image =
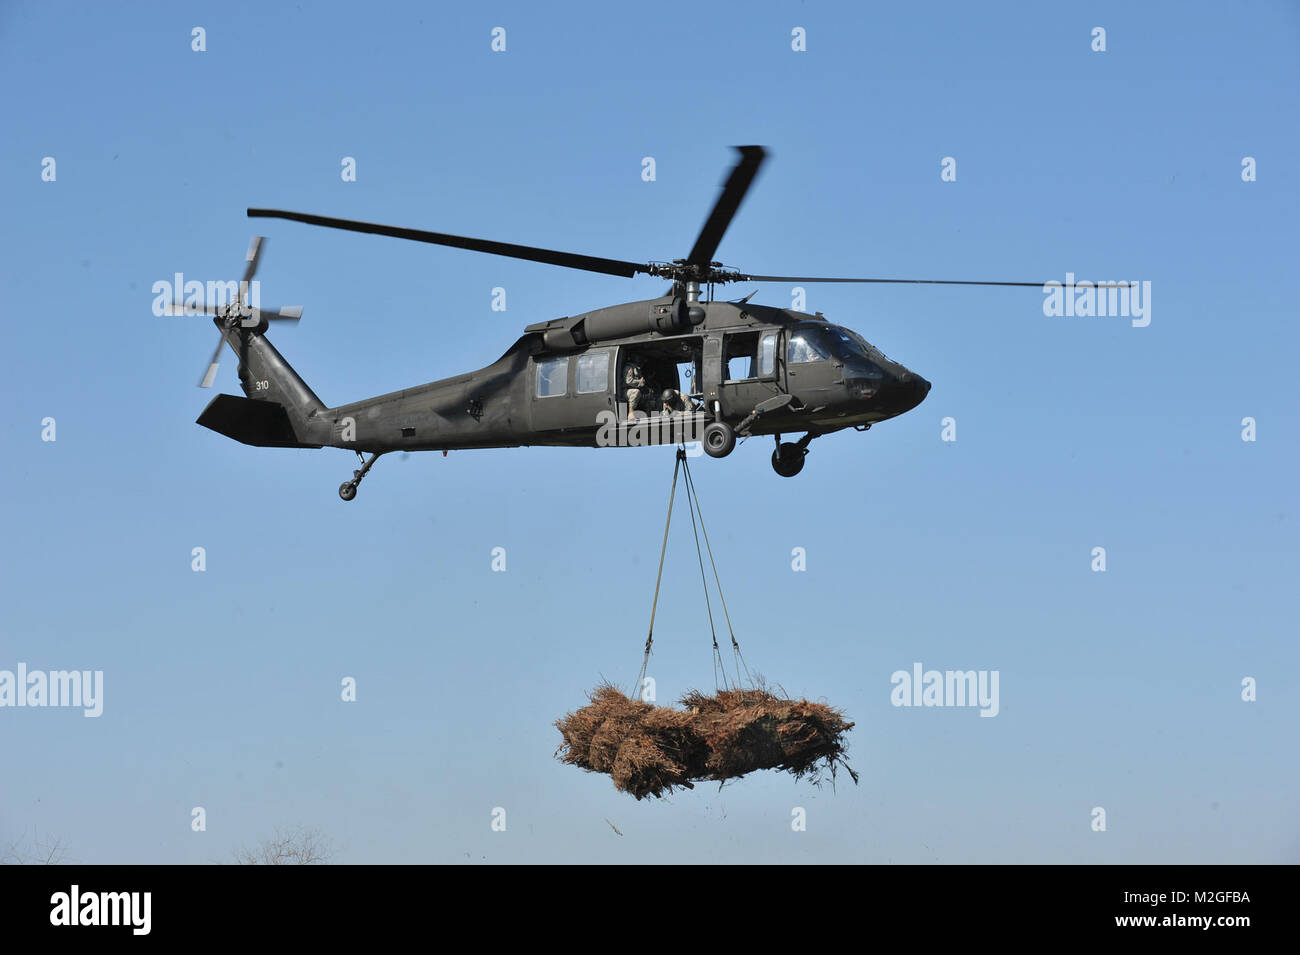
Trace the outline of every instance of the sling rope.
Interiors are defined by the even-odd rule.
[[[675,465],[661,553],[658,570],[647,639],[645,644],[643,660],[633,691],[637,698],[641,698],[644,688],[644,683],[653,641],[653,631],[665,557],[679,471],[682,463],[685,459],[684,450],[679,450]]]
[[[702,584],[711,634],[715,685],[715,693],[719,688],[719,674],[721,674],[721,687],[727,690],[727,676],[718,644],[714,619],[712,613],[708,586],[703,563],[703,554],[700,544],[700,533],[696,523],[696,514],[698,503],[693,492],[688,463],[685,457],[684,448],[678,451],[679,459],[683,464],[687,494],[688,508],[691,520]],[[702,513],[699,521],[702,526]]]
[[[699,514],[699,525],[709,557],[716,587],[727,625],[732,646],[738,686],[742,684],[740,673],[743,668],[745,681],[753,687],[754,683],[744,659],[732,625],[722,589],[715,560],[713,556],[692,476],[683,453],[683,462],[688,498],[694,502],[695,509]],[[716,651],[716,636],[714,642]]]
[[[707,551],[716,587],[731,641],[736,675],[735,685],[738,690],[745,683],[754,684],[736,638],[722,590],[717,567],[711,548],[685,450],[683,445],[677,452],[669,503],[647,638],[644,649],[643,658],[634,691],[638,697],[642,694],[653,642],[653,631],[661,585],[667,545],[679,474],[684,474],[687,498],[711,633],[715,684],[715,689],[729,689],[727,673],[718,644],[708,585],[703,563],[703,556]],[[700,545],[701,534],[704,539],[704,549]]]

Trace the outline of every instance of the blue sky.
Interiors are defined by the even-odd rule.
[[[1297,674],[1296,246],[1300,10],[1281,3],[1033,5],[757,3],[747,8],[494,5],[6,4],[0,14],[1,299],[8,352],[0,425],[7,455],[0,668],[103,669],[105,713],[0,708],[0,841],[53,833],[80,862],[210,862],[283,826],[318,826],[345,862],[1297,862]],[[849,756],[862,781],[819,790],[771,772],[642,804],[556,759],[553,724],[604,676],[628,684],[640,663],[673,452],[522,449],[382,459],[350,505],[335,493],[354,465],[347,453],[249,449],[193,424],[211,394],[194,388],[216,337],[205,321],[153,316],[151,284],[181,271],[200,280],[236,278],[250,234],[263,233],[262,303],[304,305],[304,322],[270,337],[328,405],[473,370],[495,359],[528,323],[660,293],[662,280],[622,279],[243,216],[248,205],[296,209],[642,261],[686,254],[739,142],[769,146],[770,158],[717,255],[749,272],[1002,280],[1129,279],[1152,282],[1151,325],[1135,329],[1123,318],[1045,318],[1037,289],[812,286],[807,302],[934,382],[924,405],[871,431],[820,438],[797,479],[776,477],[764,439],[692,465],[734,620],[750,666],[792,693],[827,699],[856,720]],[[662,702],[711,681],[709,642],[686,520],[675,522],[651,666]],[[1000,712],[890,706],[892,672],[923,666],[1000,672]],[[788,308],[792,290],[772,285],[757,300]],[[215,390],[239,392],[228,353]],[[942,157],[956,158],[957,181],[940,182]],[[340,180],[342,157],[357,159],[357,182]],[[507,572],[491,572],[492,548],[506,548]],[[807,809],[807,832],[791,831],[792,808]],[[207,831],[190,831],[194,806],[207,809]],[[339,680],[351,676],[359,699],[341,702]],[[1242,182],[1242,157],[1255,158],[1258,181]],[[206,548],[207,571],[191,572],[193,547]],[[490,831],[493,808],[507,809],[506,832]],[[190,50],[193,27],[206,29],[206,53]],[[1107,548],[1107,571],[1090,570],[1095,546]],[[506,52],[489,49],[495,26],[506,28]],[[957,441],[941,441],[942,418],[955,418]]]

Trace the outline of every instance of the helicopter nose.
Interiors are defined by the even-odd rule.
[[[931,388],[931,383],[922,377],[909,371],[900,378],[898,394],[901,405],[900,413],[908,411],[918,406],[928,394]]]

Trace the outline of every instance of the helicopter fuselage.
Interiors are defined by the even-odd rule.
[[[915,408],[931,385],[851,332],[814,315],[748,303],[702,302],[703,320],[685,331],[624,333],[673,299],[664,297],[532,325],[499,360],[477,371],[332,408],[311,408],[313,400],[296,402],[295,446],[330,446],[371,453],[529,446],[622,446],[699,440],[699,432],[710,422],[721,421],[745,436],[804,432],[816,437],[850,427],[862,429]],[[255,332],[256,342],[230,341],[241,357],[241,380],[246,396],[292,404],[295,396],[267,383],[284,375],[258,371],[257,354],[270,344]],[[627,367],[632,364],[643,383],[636,407],[628,407]],[[691,413],[664,406],[664,391],[690,395]],[[231,328],[231,339],[248,332]]]
[[[739,283],[825,283],[1044,287],[1038,282],[753,274],[715,262],[714,255],[767,155],[762,146],[737,146],[738,157],[687,255],[670,261],[632,261],[440,232],[270,208],[248,208],[248,217],[289,220],[318,227],[396,238],[624,278],[651,276],[673,282],[667,295],[531,325],[500,359],[479,371],[328,409],[264,338],[265,327],[239,328],[252,306],[242,302],[239,316],[218,311],[216,325],[240,358],[240,379],[247,397],[217,396],[200,416],[199,423],[244,443],[280,447],[342,447],[373,455],[338,490],[349,501],[378,456],[388,452],[529,446],[637,446],[698,441],[715,459],[729,455],[740,436],[776,435],[771,466],[783,478],[800,473],[812,439],[851,427],[862,430],[915,408],[929,394],[930,382],[888,358],[858,334],[816,315],[748,303],[750,297],[714,303],[713,288]],[[262,240],[255,239],[246,258],[244,283],[255,273]],[[270,312],[267,321],[298,320],[301,308]],[[218,353],[214,353],[200,387],[208,387],[216,374]],[[804,432],[797,441],[781,441],[790,432]]]

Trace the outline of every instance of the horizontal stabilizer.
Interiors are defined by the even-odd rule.
[[[221,394],[214,397],[197,420],[198,424],[245,444],[261,447],[318,448],[323,445],[301,443],[297,438],[285,408],[279,403]]]

